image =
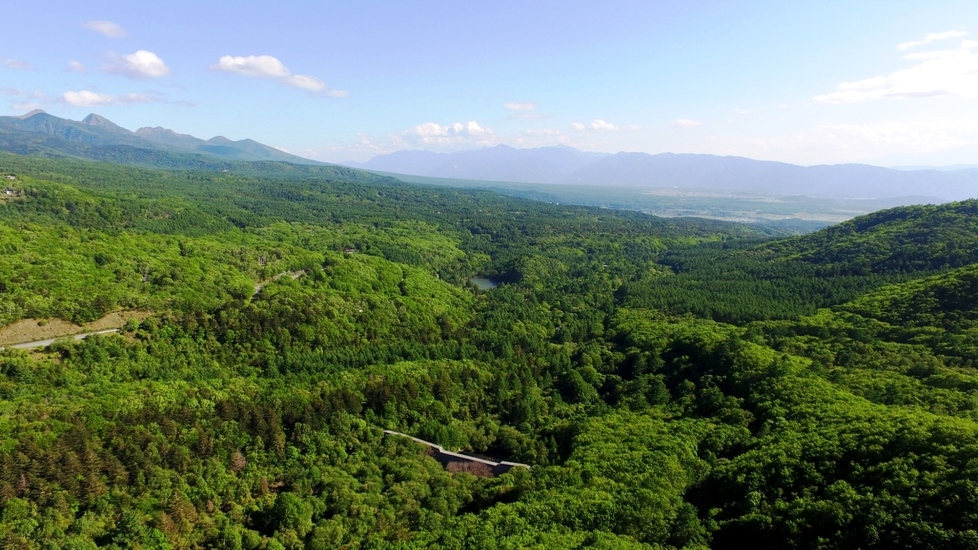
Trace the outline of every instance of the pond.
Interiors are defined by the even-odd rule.
[[[494,288],[500,285],[498,282],[488,277],[477,276],[469,279],[468,282],[481,290],[486,290]]]

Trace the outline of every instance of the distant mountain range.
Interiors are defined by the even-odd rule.
[[[592,153],[565,146],[519,149],[502,145],[446,154],[427,151],[401,151],[372,158],[366,163],[346,162],[347,166],[381,172],[447,179],[547,184],[559,184],[611,188],[700,190],[771,195],[795,195],[852,199],[881,199],[913,197],[915,202],[957,200],[978,197],[978,168],[970,167],[954,170],[920,169],[893,169],[861,164],[803,166],[737,157],[694,154]],[[231,168],[229,163],[265,161],[264,169],[282,170],[285,164],[326,167],[330,165],[299,157],[249,139],[234,141],[221,136],[205,140],[160,127],[145,127],[132,132],[93,112],[81,121],[66,120],[38,110],[16,117],[0,117],[0,150],[16,153],[74,157],[168,168],[216,169]]]
[[[430,177],[511,182],[704,190],[777,195],[799,195],[841,198],[865,198],[874,199],[912,196],[940,200],[956,200],[978,197],[978,168],[955,170],[899,170],[860,164],[825,165],[806,167],[778,162],[760,161],[739,157],[696,154],[588,153],[566,146],[520,149],[500,145],[495,147],[452,153],[437,153],[426,151],[401,151],[375,157],[364,163],[343,163],[349,166],[370,170]]]
[[[439,153],[421,150],[403,151],[377,156],[364,163],[347,162],[342,164],[364,169],[433,177],[530,183],[559,183],[579,169],[610,156],[606,153],[589,153],[565,146],[556,146],[531,149],[518,149],[503,145],[493,147],[450,153]]]
[[[0,117],[0,149],[21,154],[47,154],[116,161],[132,159],[136,165],[142,159],[150,160],[149,164],[159,164],[161,153],[171,155],[163,159],[172,164],[198,164],[216,160],[235,161],[280,161],[300,164],[321,165],[325,164],[289,154],[249,139],[236,141],[220,136],[205,140],[160,127],[139,129],[133,132],[121,127],[94,112],[80,121],[67,120],[36,110],[22,116],[12,117]]]

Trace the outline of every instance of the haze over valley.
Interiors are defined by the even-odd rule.
[[[0,7],[5,33],[0,45],[0,548],[269,550],[409,548],[690,550],[758,548],[897,549],[978,547],[978,51],[977,2],[796,2],[564,1],[469,3],[434,0],[265,4],[174,0],[163,6],[97,0],[71,3],[38,0]]]
[[[978,188],[978,168],[896,170],[866,165],[829,165],[808,167],[742,158],[692,154],[588,153],[566,146],[520,149],[499,145],[458,152],[403,151],[377,156],[365,163],[346,162],[349,166],[373,171],[410,182],[491,189],[507,194],[544,201],[636,210],[664,216],[691,216],[764,223],[778,222],[805,231],[890,206],[944,202],[973,196]],[[144,166],[229,170],[238,161],[280,161],[313,166],[325,164],[296,156],[249,139],[233,141],[220,136],[205,140],[157,126],[128,131],[94,112],[79,121],[65,120],[39,110],[16,117],[0,117],[0,145],[10,152],[106,160]]]

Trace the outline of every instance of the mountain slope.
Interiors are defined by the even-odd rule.
[[[74,121],[53,116],[40,110],[22,117],[0,117],[0,128],[15,130],[29,134],[46,135],[72,142],[82,143],[88,145],[111,145],[148,146],[151,145],[132,133],[119,127],[103,118],[93,114],[88,116],[82,121]]]
[[[134,133],[117,125],[102,116],[92,113],[81,121],[74,121],[53,116],[41,111],[33,111],[21,117],[0,117],[0,149],[21,154],[38,153],[64,155],[121,162],[119,155],[105,155],[105,151],[119,151],[121,147],[170,153],[192,153],[216,159],[247,161],[267,160],[289,162],[300,164],[324,164],[292,155],[249,139],[235,141],[219,136],[206,141],[192,136],[180,134],[164,128],[141,128]]]
[[[675,313],[690,313],[727,322],[739,323],[769,319],[790,319],[813,314],[818,308],[843,304],[884,285],[936,274],[978,263],[978,200],[935,206],[900,207],[863,216],[808,235],[738,249],[730,243],[718,243],[675,249],[664,254],[661,261],[671,272],[652,272],[637,280],[623,285],[618,292],[619,299],[631,307],[652,308]]]
[[[317,162],[302,158],[265,145],[250,139],[246,139],[234,141],[222,136],[218,136],[208,140],[204,140],[185,134],[179,134],[171,130],[160,127],[144,127],[136,130],[135,134],[145,140],[162,145],[185,151],[211,155],[236,160],[268,160],[290,162],[301,164],[322,164]]]

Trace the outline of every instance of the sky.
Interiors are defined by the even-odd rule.
[[[978,1],[931,0],[707,1],[426,1],[296,1],[275,5],[244,0],[151,3],[103,1],[65,2],[10,0],[0,6],[0,115],[19,115],[36,108],[76,121],[95,111],[127,129],[158,125],[198,137],[250,138],[308,158],[332,162],[357,161],[402,149],[452,151],[499,145],[538,147],[562,144],[590,151],[735,155],[807,165],[863,162],[887,166],[978,164]]]

